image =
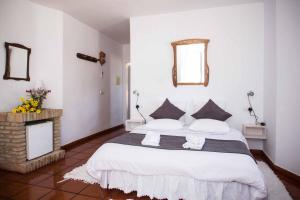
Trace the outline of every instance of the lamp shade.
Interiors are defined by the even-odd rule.
[[[45,89],[45,85],[43,81],[42,80],[38,80],[35,82],[34,89],[38,90],[36,89]]]

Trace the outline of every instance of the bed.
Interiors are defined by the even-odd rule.
[[[119,189],[127,193],[136,191],[138,197],[143,196],[148,196],[152,198],[174,200],[182,199],[189,200],[251,200],[266,199],[267,193],[263,175],[257,165],[255,159],[248,154],[226,152],[204,151],[196,151],[185,149],[152,148],[148,146],[136,145],[129,143],[116,142],[116,140],[110,140],[101,146],[92,156],[87,163],[87,170],[90,175],[97,180],[101,187]],[[204,137],[208,140],[220,142],[233,142],[242,143],[249,153],[247,141],[240,131],[232,128],[225,134],[215,132],[195,131],[186,126],[176,129],[170,130],[149,128],[147,125],[142,125],[130,132],[126,137],[136,137],[155,132],[166,138],[184,138],[188,135],[200,135]]]
[[[221,200],[227,200],[241,199],[245,200],[264,199],[267,194],[263,176],[254,160],[249,156],[241,154],[211,152],[172,150],[166,150],[112,143],[104,143],[88,161],[87,166],[89,174],[99,181],[100,187],[116,188],[128,193],[132,191],[137,191],[137,196],[148,196],[152,198],[175,200],[181,199],[194,200],[208,199]],[[207,138],[222,140],[236,140],[241,141],[247,144],[245,139],[241,133],[235,129],[231,129],[229,133],[224,135],[218,134],[202,133]],[[173,131],[161,131],[161,135],[170,135],[183,136],[188,133],[192,134],[189,129],[184,129]],[[144,134],[148,131],[145,126],[141,126],[132,131],[132,133]]]

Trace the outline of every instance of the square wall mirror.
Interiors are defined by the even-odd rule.
[[[4,73],[3,79],[7,80],[9,79],[30,81],[29,70],[29,61],[31,50],[30,48],[26,47],[23,45],[15,43],[11,43],[5,42],[6,56],[5,75]]]
[[[209,79],[209,68],[207,62],[207,47],[209,40],[205,39],[188,39],[186,40],[182,40],[170,43],[173,47],[174,57],[174,64],[172,72],[173,84],[176,88],[178,85],[202,85],[207,86]]]

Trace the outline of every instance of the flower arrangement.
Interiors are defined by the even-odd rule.
[[[29,93],[30,93],[31,98],[32,98],[40,103],[38,103],[38,108],[41,109],[42,107],[43,102],[46,98],[47,94],[51,92],[51,90],[47,90],[42,88],[37,88],[39,89],[33,89],[25,91]]]
[[[29,99],[25,99],[22,97],[21,96],[20,101],[23,103],[12,109],[12,112],[15,113],[41,113],[42,105],[44,100],[45,100],[48,93],[52,91],[41,88],[37,88],[39,89],[32,89],[25,92],[31,93],[30,94],[31,97]]]
[[[41,113],[41,109],[38,108],[39,102],[38,100],[34,100],[33,98],[30,98],[26,100],[22,97],[21,96],[20,100],[22,103],[22,104],[12,109],[12,112],[15,113],[27,113],[32,112]]]

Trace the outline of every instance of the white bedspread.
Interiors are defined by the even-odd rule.
[[[108,183],[110,188],[117,188],[126,192],[137,191],[139,197],[145,195],[152,197],[161,198],[167,198],[170,200],[177,200],[180,198],[188,200],[220,199],[262,199],[267,196],[267,192],[263,176],[254,160],[249,156],[243,154],[223,153],[195,151],[181,150],[166,150],[135,146],[110,143],[106,143],[100,147],[88,161],[87,164],[88,173],[99,181],[101,186],[106,187]],[[207,138],[230,140],[240,140],[247,144],[245,139],[239,131],[232,129],[228,134],[219,134],[201,133],[201,135]],[[160,131],[161,135],[179,135],[194,134],[185,128],[184,129],[168,132]],[[144,134],[147,130],[142,126],[132,132]]]

